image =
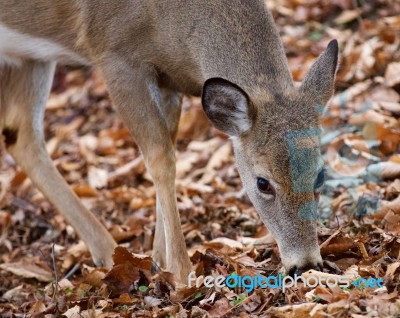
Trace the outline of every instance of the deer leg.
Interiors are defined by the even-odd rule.
[[[86,244],[97,266],[112,266],[112,254],[116,244],[112,237],[101,223],[97,220],[93,214],[86,209],[64,180],[53,164],[45,148],[43,129],[43,118],[45,106],[50,90],[55,67],[55,63],[29,61],[18,67],[2,67],[0,75],[0,95],[1,127],[7,149],[33,182],[64,216],[68,222]]]
[[[170,133],[167,110],[163,108],[161,93],[157,81],[157,75],[153,67],[140,63],[135,65],[130,61],[121,61],[120,56],[103,59],[101,67],[112,98],[118,110],[121,114],[142,152],[146,166],[153,179],[156,191],[158,215],[162,217],[164,227],[166,258],[165,256],[166,269],[176,275],[182,282],[186,282],[191,265],[186,249],[185,241],[181,229],[179,213],[177,208],[175,184],[175,148]],[[158,240],[162,237],[159,233]]]
[[[169,134],[173,144],[175,144],[176,135],[177,133],[181,110],[181,100],[182,102],[181,94],[178,93],[165,88],[161,88],[162,108],[166,117],[166,121],[168,128]],[[166,246],[165,233],[162,210],[161,207],[161,202],[157,199],[156,207],[156,211],[157,215],[155,233],[153,245],[153,259],[162,267],[166,267]]]

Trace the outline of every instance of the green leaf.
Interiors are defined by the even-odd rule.
[[[122,311],[128,311],[129,307],[128,305],[121,305],[117,307],[117,310]]]
[[[148,289],[148,287],[143,285],[141,286],[139,286],[139,291],[144,292],[146,292]]]
[[[313,31],[315,32],[312,32],[310,36],[311,40],[316,41],[320,40],[322,37],[323,36],[321,32],[317,31]]]
[[[236,306],[242,303],[243,301],[246,297],[246,295],[242,293],[233,300],[234,305]]]
[[[312,301],[316,302],[318,302],[322,299],[321,298],[320,296],[316,296],[314,300]]]
[[[197,291],[194,295],[194,299],[196,299],[202,296],[202,293],[199,291]]]
[[[69,295],[73,294],[74,288],[73,287],[69,287],[65,289],[65,292],[67,296],[71,296]]]

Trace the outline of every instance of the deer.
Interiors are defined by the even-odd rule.
[[[263,0],[122,0],[116,1],[94,0],[32,0],[28,1],[0,0],[0,131],[5,148],[36,186],[72,226],[87,246],[96,266],[112,266],[112,254],[117,244],[106,229],[89,210],[85,208],[55,167],[46,151],[43,124],[44,113],[57,63],[71,65],[92,65],[100,70],[114,105],[141,150],[146,168],[152,177],[156,192],[156,223],[152,253],[154,261],[177,277],[182,282],[186,281],[192,265],[188,255],[177,206],[175,183],[175,142],[181,110],[181,99],[184,94],[201,97],[204,112],[214,126],[229,136],[232,142],[239,175],[250,200],[276,241],[283,267],[290,275],[312,269],[321,270],[323,265],[317,237],[319,195],[324,181],[323,162],[319,145],[322,111],[334,92],[338,60],[338,41],[332,40],[314,62],[298,86],[293,80],[283,45],[272,15]]]

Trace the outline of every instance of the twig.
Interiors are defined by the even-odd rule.
[[[54,288],[52,300],[56,303],[56,307],[58,307],[57,305],[57,301],[55,301],[55,298],[58,291],[58,277],[55,260],[55,243],[53,243],[52,248],[52,254],[51,252],[52,260],[53,270],[55,278],[55,286]]]
[[[64,276],[64,279],[68,279],[71,278],[80,267],[80,263],[76,263],[78,264],[75,264],[71,270]]]
[[[108,178],[108,182],[118,177],[124,176],[128,174],[133,170],[139,167],[143,162],[143,157],[141,156],[115,170],[114,172],[109,174]]]
[[[329,244],[332,239],[340,233],[344,226],[345,225],[343,225],[339,227],[331,236],[322,243],[321,243],[319,247],[320,247],[320,249],[324,248],[325,247]]]

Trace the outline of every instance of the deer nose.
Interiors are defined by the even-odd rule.
[[[289,276],[293,277],[296,275],[297,277],[301,276],[304,272],[306,272],[310,270],[314,270],[321,271],[323,270],[323,268],[322,264],[308,264],[305,266],[299,267],[295,266],[291,268],[288,274]]]

